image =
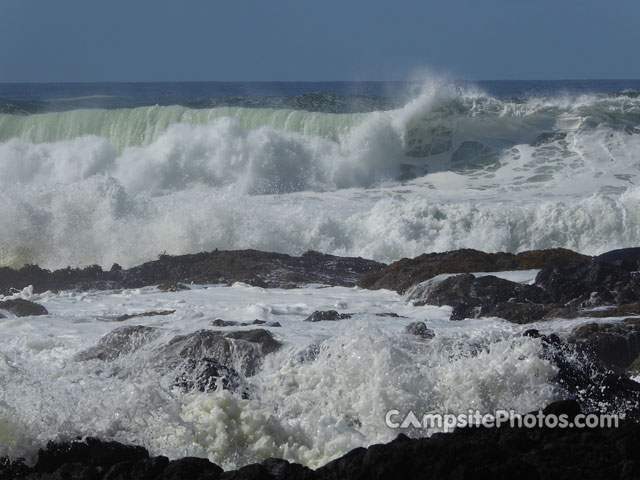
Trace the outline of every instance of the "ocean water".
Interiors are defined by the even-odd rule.
[[[0,85],[0,266],[38,265],[48,268],[118,263],[127,267],[167,254],[247,248],[298,254],[310,249],[388,262],[429,252],[469,247],[491,252],[563,247],[590,254],[636,245],[640,232],[640,81],[540,82],[458,82],[430,79],[408,83],[132,84]],[[192,285],[185,291],[166,293],[151,287],[133,290],[33,294],[28,287],[13,296],[41,302],[51,313],[45,317],[0,318],[0,455],[31,458],[49,440],[93,436],[145,445],[153,454],[205,456],[229,469],[273,456],[317,467],[355,447],[392,440],[398,432],[385,426],[384,413],[390,409],[435,413],[465,413],[469,409],[530,411],[566,395],[553,381],[556,367],[543,358],[539,340],[521,337],[525,328],[494,318],[449,322],[450,307],[417,307],[398,293],[310,285],[295,291],[236,286]],[[278,321],[282,327],[267,327],[284,348],[266,356],[253,375],[240,375],[249,398],[220,388],[214,392],[185,391],[175,386],[176,369],[159,369],[154,360],[174,337],[210,327],[213,319]],[[110,360],[81,360],[80,353],[96,345],[102,336],[125,324],[155,327],[153,339],[136,350]],[[354,314],[349,321],[302,323],[312,311],[330,309]],[[437,335],[428,341],[403,333],[411,321],[424,321]],[[532,325],[544,332],[566,332],[584,319]],[[172,315],[115,320],[121,314],[175,309]],[[526,284],[536,277],[533,271],[506,276]],[[239,355],[232,363],[242,372],[247,359]],[[415,437],[432,431],[408,431]],[[395,312],[396,318],[376,314]]]
[[[640,164],[640,82],[492,82],[473,84],[430,79],[420,83],[238,84],[168,84],[0,85],[0,122],[0,265],[35,263],[48,268],[93,264],[130,266],[156,257],[159,253],[180,254],[206,250],[250,248],[296,254],[312,249],[340,255],[361,256],[387,262],[423,253],[464,247],[513,252],[536,248],[565,247],[591,254],[614,248],[634,245],[640,230],[637,183]]]

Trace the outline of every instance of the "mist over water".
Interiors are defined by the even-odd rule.
[[[433,80],[425,83],[418,94],[398,109],[369,111],[361,105],[380,106],[382,97],[357,96],[362,113],[325,113],[339,101],[346,106],[351,98],[319,93],[306,103],[317,111],[287,108],[232,106],[193,108],[182,106],[141,106],[133,108],[86,109],[30,114],[0,114],[0,196],[4,206],[0,219],[0,264],[14,266],[32,262],[50,268],[91,264],[130,266],[156,257],[161,252],[180,254],[215,249],[251,248],[297,254],[310,248],[340,255],[359,255],[387,262],[425,252],[467,247],[493,251],[519,251],[536,248],[565,247],[592,254],[612,248],[632,245],[640,232],[637,181],[640,165],[640,101],[633,91],[592,94],[558,94],[510,98],[491,96],[480,88]]]

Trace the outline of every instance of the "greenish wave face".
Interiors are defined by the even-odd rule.
[[[89,109],[30,115],[0,114],[0,142],[15,138],[32,143],[55,142],[91,135],[107,139],[121,150],[130,146],[144,146],[150,144],[166,131],[170,125],[181,123],[196,125],[206,124],[218,118],[229,117],[234,118],[245,128],[250,130],[265,126],[294,132],[310,136],[317,136],[336,141],[365,119],[366,114],[336,114],[280,109],[255,109],[239,107],[224,107],[208,109],[194,109],[178,106],[169,107],[142,107],[131,109],[119,109],[111,110]]]

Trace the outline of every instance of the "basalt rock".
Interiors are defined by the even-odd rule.
[[[333,321],[347,319],[351,318],[351,314],[339,313],[334,310],[330,310],[326,311],[315,311],[303,321],[308,322]]]
[[[107,361],[112,361],[124,355],[133,353],[156,338],[159,334],[156,328],[149,327],[138,325],[133,325],[117,328],[103,336],[99,341],[97,345],[77,354],[75,358],[78,361],[98,360]]]
[[[515,304],[539,303],[545,300],[544,292],[540,288],[530,285],[524,285],[489,275],[489,276],[476,277],[471,274],[462,274],[449,277],[434,285],[423,293],[426,297],[414,301],[414,305],[448,305],[454,307],[451,317],[452,320],[458,320],[480,316],[492,315],[497,305],[507,302]],[[508,310],[503,308],[504,313]],[[514,311],[514,315],[518,313]]]
[[[629,369],[640,353],[640,318],[628,318],[621,322],[613,323],[591,323],[583,325],[573,330],[571,341],[575,343],[577,347],[591,354],[604,368],[623,369]]]
[[[441,253],[424,254],[412,259],[402,259],[384,268],[373,269],[362,277],[357,285],[363,288],[376,289],[384,288],[403,293],[412,286],[441,274],[450,273],[493,272],[501,271],[555,268],[586,265],[592,258],[569,250],[559,248],[555,249],[528,251],[517,254],[503,253],[487,253],[470,249],[464,249]]]
[[[612,370],[603,364],[602,360],[587,349],[583,349],[571,342],[564,341],[554,334],[548,335],[542,335],[536,330],[532,329],[525,331],[524,336],[539,338],[543,346],[543,355],[556,365],[558,369],[556,380],[561,387],[587,411],[594,411],[610,414],[622,415],[635,421],[640,421],[640,384],[632,380],[623,372]]]
[[[166,316],[175,313],[175,310],[166,310],[164,311],[151,311],[138,313],[126,314],[120,316],[115,319],[115,321],[120,322],[128,320],[132,318],[144,317],[159,316]]]
[[[168,366],[177,365],[188,359],[214,358],[223,365],[235,368],[235,361],[239,362],[238,368],[243,375],[250,376],[255,373],[264,355],[275,352],[281,347],[281,343],[272,337],[271,333],[263,329],[231,332],[225,334],[221,332],[209,330],[200,330],[191,334],[174,337],[159,353]]]
[[[72,268],[50,271],[35,265],[26,265],[18,270],[6,267],[0,268],[0,294],[7,295],[14,289],[20,289],[32,284],[35,292],[70,290],[99,290],[125,288],[137,288],[149,285],[158,285],[171,291],[181,288],[179,284],[229,284],[241,282],[256,286],[274,288],[294,288],[304,284],[313,283],[352,287],[365,273],[385,267],[381,263],[360,258],[341,257],[310,251],[299,257],[276,253],[263,252],[255,250],[217,251],[175,256],[162,255],[156,260],[128,269],[115,265],[108,272],[96,265],[80,269]]]
[[[47,315],[49,313],[44,306],[24,299],[13,299],[11,300],[0,301],[0,309],[8,311],[18,317]]]
[[[640,248],[631,248],[612,251],[596,257],[586,265],[551,269],[546,269],[540,272],[536,278],[536,285],[545,290],[548,296],[556,303],[568,304],[580,307],[585,307],[612,304],[626,304],[640,301]]]
[[[278,322],[269,322],[262,320],[257,319],[251,322],[228,321],[220,319],[217,319],[210,322],[210,325],[216,327],[230,327],[247,326],[251,326],[262,325],[268,327],[281,327],[281,324]]]
[[[186,391],[190,391],[196,389],[202,392],[208,392],[216,390],[220,385],[224,390],[237,391],[241,390],[241,380],[240,376],[236,370],[228,366],[222,364],[215,358],[205,357],[199,360],[189,359],[183,363],[180,368],[174,384]],[[243,388],[243,398],[248,398],[248,392]]]
[[[432,330],[428,328],[424,322],[412,322],[405,327],[405,332],[414,335],[418,336],[422,338],[429,339],[433,338],[436,334]]]
[[[91,439],[81,442],[50,444],[40,452],[38,462],[32,468],[18,462],[0,461],[0,480],[104,479],[139,480],[145,479],[182,480],[255,479],[276,480],[329,480],[446,479],[472,479],[511,480],[515,478],[527,480],[555,479],[566,480],[636,479],[640,477],[640,461],[637,454],[640,448],[640,424],[626,420],[620,420],[617,428],[602,426],[594,428],[549,428],[537,425],[532,428],[504,425],[497,428],[478,426],[459,428],[450,433],[439,433],[427,438],[411,439],[402,434],[388,444],[378,444],[365,448],[357,448],[316,470],[279,459],[270,459],[227,472],[207,460],[189,457],[169,462],[165,457],[151,457],[144,448]],[[565,415],[569,421],[574,421],[579,413],[584,412],[576,402],[565,400],[551,404],[542,411],[546,415]]]

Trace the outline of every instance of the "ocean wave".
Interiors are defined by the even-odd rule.
[[[360,255],[385,262],[430,251],[469,247],[490,251],[509,251],[562,246],[589,254],[635,244],[638,233],[638,188],[640,136],[639,102],[632,96],[589,96],[509,102],[451,85],[432,83],[402,109],[364,114],[332,114],[287,110],[224,108],[194,110],[181,107],[156,107],[114,110],[87,110],[26,116],[0,115],[0,197],[4,205],[0,218],[0,264],[18,266],[29,262],[51,267],[97,263],[107,267],[115,261],[130,266],[165,252],[178,254],[220,248],[251,248],[299,254],[310,248],[340,255]]]

